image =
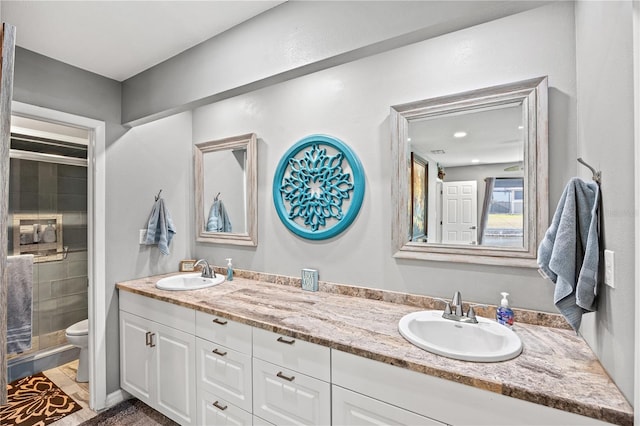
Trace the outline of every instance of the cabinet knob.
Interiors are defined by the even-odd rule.
[[[212,320],[212,322],[221,325],[225,325],[229,322],[228,321],[219,319],[220,318],[216,318]]]
[[[294,380],[295,378],[295,376],[287,376],[280,371],[280,372],[277,373],[277,377],[281,378],[290,382]]]
[[[226,405],[221,405],[218,401],[214,401],[212,405],[219,409],[223,411],[227,409],[229,407]]]

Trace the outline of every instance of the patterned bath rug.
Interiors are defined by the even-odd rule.
[[[140,401],[136,399],[130,399],[122,402],[100,413],[96,416],[80,424],[80,426],[175,426],[179,426],[178,424]]]
[[[30,376],[16,380],[7,385],[8,399],[8,404],[0,407],[0,425],[44,426],[60,419],[81,409],[80,405],[65,393],[41,372]]]

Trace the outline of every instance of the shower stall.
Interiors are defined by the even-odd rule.
[[[10,160],[8,227],[8,255],[30,254],[34,256],[32,303],[32,329],[31,348],[22,352],[8,355],[8,381],[64,364],[78,358],[78,349],[68,344],[64,335],[67,327],[88,317],[88,299],[87,180],[87,160],[88,134],[86,130],[57,125],[19,117],[12,117]],[[11,282],[7,290],[11,291]]]

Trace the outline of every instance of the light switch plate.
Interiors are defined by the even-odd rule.
[[[147,229],[140,229],[139,232],[139,244],[145,244],[147,235]]]
[[[604,250],[604,266],[605,270],[604,277],[605,284],[611,287],[611,288],[615,288],[615,273],[614,252],[610,250]]]
[[[312,291],[318,291],[319,287],[318,282],[318,271],[314,269],[302,269],[301,273],[302,277],[301,285],[303,290]]]

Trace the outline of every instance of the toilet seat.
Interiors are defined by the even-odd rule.
[[[87,319],[80,321],[72,325],[66,329],[66,334],[69,336],[77,336],[88,335],[88,327],[89,329],[88,319]]]

